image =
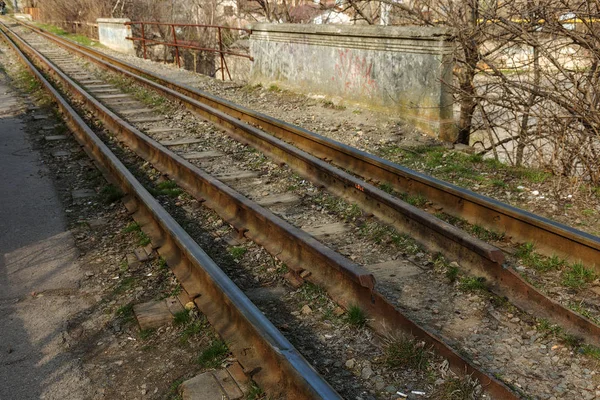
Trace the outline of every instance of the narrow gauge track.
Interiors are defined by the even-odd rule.
[[[207,317],[211,324],[230,345],[234,354],[248,368],[259,371],[252,377],[274,395],[302,399],[324,398],[329,399],[342,399],[261,312],[153,197],[91,129],[69,104],[4,33],[0,30],[0,34],[54,99],[75,136],[89,156],[95,160],[106,177],[120,187],[128,196],[126,206],[150,237],[159,254],[166,260],[187,293],[197,306]]]
[[[600,345],[600,327],[585,317],[549,298],[520,277],[518,273],[506,265],[503,251],[473,237],[445,222],[388,194],[372,185],[330,165],[325,161],[330,161],[355,174],[366,177],[372,182],[389,182],[396,190],[425,195],[430,200],[441,205],[447,213],[459,216],[469,221],[498,230],[503,230],[515,239],[524,241],[533,239],[546,254],[559,254],[585,262],[600,271],[600,239],[596,237],[424,175],[295,126],[250,110],[206,93],[165,79],[102,53],[57,37],[31,25],[24,25],[56,44],[85,58],[104,68],[124,75],[183,104],[191,110],[220,126],[235,138],[251,145],[274,158],[289,165],[299,173],[341,197],[361,205],[364,209],[403,232],[408,232],[430,251],[441,252],[451,260],[455,260],[475,274],[486,278],[493,293],[509,299],[512,303],[534,315],[545,318],[562,326],[567,332],[583,338],[589,344]]]
[[[73,97],[83,102],[124,142],[141,157],[151,161],[158,170],[171,176],[190,193],[218,212],[239,231],[267,249],[298,273],[309,271],[308,280],[324,287],[337,302],[345,306],[358,304],[366,310],[375,329],[385,334],[392,330],[403,331],[423,340],[449,361],[452,368],[459,374],[467,373],[478,379],[488,394],[497,399],[512,399],[517,397],[505,384],[487,375],[453,350],[440,338],[419,326],[406,317],[374,289],[374,280],[371,274],[323,245],[306,233],[292,226],[234,191],[213,177],[145,135],[108,109],[57,68],[40,53],[7,28],[8,40],[14,46],[13,41],[40,65],[41,69],[58,80]],[[190,296],[208,316],[214,315],[217,299],[223,295],[206,296],[205,277],[206,270],[196,271],[203,264],[194,258],[190,262],[178,260],[184,255],[189,257],[190,238],[179,226],[171,227],[175,222],[162,211],[138,212],[143,225],[151,224],[153,228],[148,233],[165,257]],[[138,183],[132,184],[133,177],[127,172],[121,170],[122,164],[111,155],[107,156],[109,150],[87,129],[84,136],[76,123],[82,120],[71,114],[72,110],[61,98],[59,103],[84,146],[110,171],[120,173],[119,183],[127,192],[131,192],[142,206],[159,206]],[[273,373],[277,380],[266,374],[255,378],[273,393],[281,393],[282,388],[273,386],[279,379],[286,383],[288,396],[296,389],[304,397],[338,398],[331,388],[314,376],[312,368],[297,384],[293,383],[297,369],[285,377],[283,369]],[[118,94],[102,87],[98,82],[87,82],[96,88],[96,96],[118,98]],[[225,339],[232,339],[233,332],[220,319],[215,326]],[[244,345],[235,345],[232,352],[243,361],[253,365],[247,354],[243,354]],[[304,365],[304,360],[286,345],[281,353],[295,355],[294,362]],[[232,309],[231,300],[225,299],[229,308],[223,314],[236,316],[239,312]],[[307,389],[303,387],[309,378],[315,378],[315,383]],[[185,240],[169,237],[175,233],[183,235]],[[91,145],[86,137],[94,137]],[[248,332],[248,328],[240,328],[240,332]],[[27,60],[28,68],[35,68]],[[43,78],[36,70],[37,79]],[[150,122],[153,118],[140,118]],[[59,95],[52,88],[53,96]],[[147,221],[152,214],[154,221]],[[75,68],[71,73],[78,75]],[[163,222],[164,216],[170,223]],[[260,349],[266,347],[261,342]],[[108,157],[112,163],[105,162]],[[218,267],[211,265],[211,270]]]

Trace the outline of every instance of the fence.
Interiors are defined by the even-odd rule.
[[[236,28],[214,25],[165,23],[140,21],[125,23],[132,26],[132,37],[127,37],[128,40],[141,42],[143,58],[147,59],[148,46],[163,46],[175,48],[175,58],[177,65],[181,68],[181,60],[180,49],[200,51],[219,55],[220,61],[221,80],[225,80],[225,71],[232,80],[225,56],[234,56],[246,58],[252,61],[253,59],[250,55],[232,51],[229,46],[240,38],[251,33],[249,29]]]

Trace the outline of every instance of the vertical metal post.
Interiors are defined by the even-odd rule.
[[[222,77],[223,82],[224,80],[224,60],[223,49],[221,32],[221,28],[217,26],[218,34],[219,51],[220,57],[221,71]]]
[[[142,40],[143,54],[143,58],[146,59],[147,57],[146,52],[145,35],[144,24],[142,21],[141,26],[141,34]]]
[[[179,50],[177,44],[177,40],[176,36],[175,25],[173,24],[171,24],[172,31],[173,37],[174,42],[176,51],[176,55],[178,67],[181,67],[181,64],[179,54]]]

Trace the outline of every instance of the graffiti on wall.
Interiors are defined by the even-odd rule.
[[[332,81],[336,82],[342,86],[345,93],[354,97],[373,97],[376,93],[378,88],[377,83],[373,77],[373,62],[367,59],[366,55],[360,56],[355,54],[349,49],[339,49],[338,53],[333,76]]]

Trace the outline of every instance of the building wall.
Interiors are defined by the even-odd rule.
[[[452,107],[452,94],[443,82],[452,82],[452,57],[453,41],[448,31],[441,28],[282,24],[255,24],[250,39],[251,54],[254,58],[250,75],[250,83],[267,85],[274,84],[296,91],[322,94],[334,97],[341,97],[347,102],[361,103],[371,107],[391,111],[423,131],[444,140],[454,141],[456,135]]]

